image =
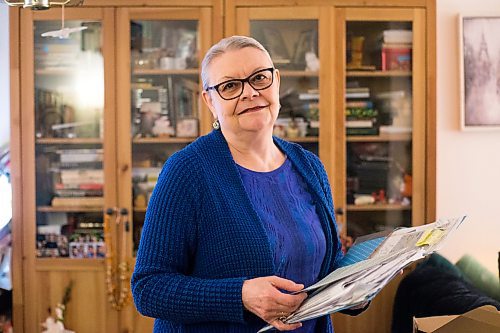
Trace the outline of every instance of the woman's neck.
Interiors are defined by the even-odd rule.
[[[272,135],[268,134],[256,135],[252,133],[249,135],[229,135],[225,137],[234,160],[238,165],[251,170],[261,172],[268,172],[276,169],[284,163],[286,157],[273,142]]]

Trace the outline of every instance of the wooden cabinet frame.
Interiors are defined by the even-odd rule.
[[[344,45],[344,20],[366,19],[367,7],[386,18],[415,21],[414,30],[423,31],[415,41],[415,48],[424,50],[416,59],[413,86],[415,97],[413,103],[413,110],[424,110],[425,119],[416,120],[413,142],[421,142],[413,152],[413,159],[416,163],[416,177],[423,180],[414,185],[422,198],[414,203],[414,221],[434,221],[436,206],[436,91],[436,0],[187,0],[146,0],[139,2],[132,0],[85,0],[83,8],[66,8],[66,19],[95,18],[103,20],[104,55],[106,71],[105,87],[106,91],[104,122],[106,135],[103,142],[107,153],[105,177],[107,182],[120,185],[106,190],[106,206],[131,207],[131,174],[130,121],[127,117],[130,107],[130,101],[119,96],[128,96],[130,77],[129,50],[119,37],[127,35],[128,17],[163,19],[167,11],[169,17],[192,18],[189,14],[198,11],[207,38],[201,40],[200,52],[204,54],[211,44],[224,36],[249,33],[248,19],[254,17],[274,19],[318,19],[319,34],[329,34],[331,43],[320,43],[319,48],[322,69],[319,74],[321,124],[319,154],[335,187],[333,191],[335,203],[345,205],[345,180],[337,168],[345,166],[345,139],[342,126],[343,113],[325,111],[344,109],[344,100],[340,98],[345,88],[345,70],[341,55],[346,51],[338,45]],[[150,327],[144,326],[131,306],[120,314],[111,311],[106,299],[104,261],[76,262],[69,268],[57,260],[37,260],[34,255],[35,213],[35,143],[34,139],[33,98],[28,96],[34,90],[33,63],[33,49],[27,47],[33,39],[33,19],[60,19],[60,8],[36,13],[24,9],[10,8],[11,157],[13,194],[13,261],[12,265],[13,287],[13,314],[16,332],[36,332],[39,328],[42,305],[30,301],[34,296],[47,298],[44,302],[53,306],[60,298],[62,288],[52,293],[36,286],[41,282],[45,285],[64,285],[67,277],[77,274],[88,274],[89,286],[83,287],[102,296],[102,306],[91,309],[82,308],[81,318],[97,316],[96,331],[117,332],[138,332]],[[354,333],[360,326],[356,322],[373,324],[373,318],[358,317],[352,322],[336,318],[338,329]],[[202,134],[210,131],[210,112],[203,105],[200,129]],[[371,306],[385,318],[391,303],[385,297]],[[66,279],[50,273],[57,271],[67,274]],[[79,291],[75,291],[72,299],[77,300]],[[344,224],[343,218],[339,215],[339,223]],[[44,281],[37,280],[40,275]]]

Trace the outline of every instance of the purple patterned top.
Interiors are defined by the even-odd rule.
[[[288,158],[278,169],[268,172],[258,172],[250,170],[238,165],[245,189],[266,230],[274,256],[274,262],[276,270],[276,275],[308,286],[317,282],[321,267],[326,251],[326,240],[316,210],[315,204],[306,184],[300,175],[294,168]],[[303,323],[303,327],[293,332],[314,332],[316,320],[311,320]]]

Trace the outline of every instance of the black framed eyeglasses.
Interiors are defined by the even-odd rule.
[[[220,97],[225,100],[231,100],[240,97],[243,92],[244,88],[244,83],[246,82],[254,89],[258,91],[263,90],[269,88],[273,84],[274,78],[274,67],[263,69],[255,72],[246,78],[242,79],[234,79],[228,80],[205,89],[208,93],[209,90],[216,90]]]

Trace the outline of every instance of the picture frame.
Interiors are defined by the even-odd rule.
[[[292,61],[295,66],[300,66],[305,68],[306,62],[305,56],[307,52],[314,52],[317,56],[317,30],[312,29],[306,30],[301,32],[298,38],[294,52]]]
[[[178,119],[176,129],[177,137],[197,137],[199,132],[198,129],[198,119],[194,118],[185,118],[183,119]]]
[[[291,61],[286,44],[280,31],[278,30],[265,27],[263,28],[264,40],[264,45],[269,52],[272,60],[276,65],[285,65],[290,63]]]
[[[469,16],[459,15],[458,19],[459,23],[460,85],[460,125],[462,130],[500,130],[500,41],[495,31],[500,31],[500,16]]]

